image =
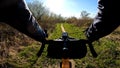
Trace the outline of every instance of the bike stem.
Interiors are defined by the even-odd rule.
[[[62,61],[62,65],[61,68],[71,68],[70,62],[69,59],[64,59],[63,57]]]
[[[62,39],[64,42],[63,53],[62,64],[61,68],[71,68],[70,62],[68,57],[66,57],[68,50],[66,43],[67,42],[69,37],[68,34],[65,30],[63,26],[63,24],[61,24],[62,35]]]

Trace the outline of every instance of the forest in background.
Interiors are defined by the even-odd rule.
[[[0,23],[0,68],[10,68],[8,67],[15,68],[29,68],[32,63],[34,62],[37,57],[36,58],[36,53],[37,53],[41,45],[41,43],[36,41],[33,39],[21,33],[15,29],[4,23]],[[83,39],[84,35],[83,31],[93,22],[93,18],[90,18],[88,12],[84,10],[81,12],[80,13],[80,18],[77,18],[73,16],[71,17],[63,17],[60,15],[55,14],[51,12],[46,8],[48,7],[43,6],[43,3],[36,1],[32,2],[34,3],[28,3],[28,5],[33,15],[41,26],[43,28],[48,30],[49,37],[50,39],[57,38],[58,38],[61,33],[57,32],[58,34],[55,32],[60,29],[58,25],[62,23],[67,27],[67,31],[70,31],[70,33],[76,33],[74,34],[69,34],[72,36],[78,38],[78,37]],[[119,67],[120,63],[120,43],[120,28],[117,29],[109,35],[104,38],[103,37],[101,41],[100,39],[100,43],[96,42],[94,43],[96,50],[97,51],[99,55],[97,59],[94,59],[89,53],[85,58],[78,60],[80,59],[75,60],[76,62],[76,68],[101,68],[107,67],[111,68],[116,67],[114,68]],[[50,65],[54,67],[51,68],[56,68],[54,64],[60,63],[58,62],[61,60],[56,60],[47,58],[45,57],[46,53],[46,51],[44,51],[43,56],[39,59],[38,63],[33,67],[38,68],[46,68]],[[73,30],[73,26],[75,29],[77,30]],[[54,35],[58,35],[56,36]]]

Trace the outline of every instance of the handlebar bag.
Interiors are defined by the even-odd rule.
[[[87,48],[86,45],[83,40],[78,41],[78,40],[73,39],[71,40],[70,40],[66,42],[60,40],[56,40],[55,42],[49,44],[48,46],[47,53],[48,51],[47,56],[48,58],[59,59],[64,58],[75,59],[79,59],[85,57],[87,52]],[[67,49],[66,50],[62,49],[66,46]]]

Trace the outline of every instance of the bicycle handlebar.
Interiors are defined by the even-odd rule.
[[[88,44],[91,52],[93,56],[93,57],[97,57],[97,54],[94,49],[92,43],[89,43],[87,40],[83,39],[78,39],[80,40],[77,39],[68,37],[68,34],[67,33],[63,33],[61,38],[60,38],[53,40],[46,40],[43,44],[42,42],[42,46],[40,50],[37,55],[38,57],[41,56],[42,53],[44,49],[46,43],[47,45],[48,43],[48,51],[47,49],[48,53],[48,55],[51,59],[51,57],[54,58],[62,58],[60,57],[65,58],[79,58],[77,57],[81,58],[85,57],[87,51],[86,46],[86,44]],[[82,56],[83,55],[85,56]]]
[[[48,51],[47,57],[51,58],[60,59],[78,59],[82,58],[86,56],[87,50],[86,44],[88,44],[91,52],[94,58],[98,57],[97,56],[97,53],[96,53],[94,48],[93,47],[92,43],[91,43],[87,40],[83,39],[79,39],[71,38],[69,37],[67,32],[64,31],[66,30],[63,30],[62,37],[54,40],[47,40],[43,42],[42,41],[42,45],[38,53],[37,54],[38,58],[36,60],[32,65],[34,65],[37,61],[38,59],[41,55],[45,47],[45,44],[48,44],[47,53]],[[48,36],[47,31],[45,31],[47,38]]]

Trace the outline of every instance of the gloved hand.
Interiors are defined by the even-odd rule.
[[[46,41],[46,38],[48,38],[48,34],[46,29],[44,29],[44,36],[43,40],[40,41],[43,43],[47,42]]]
[[[88,28],[83,32],[85,32],[85,36],[86,36],[88,42],[91,43],[100,39],[99,38],[96,34],[98,32],[94,31],[96,30],[92,28]]]

